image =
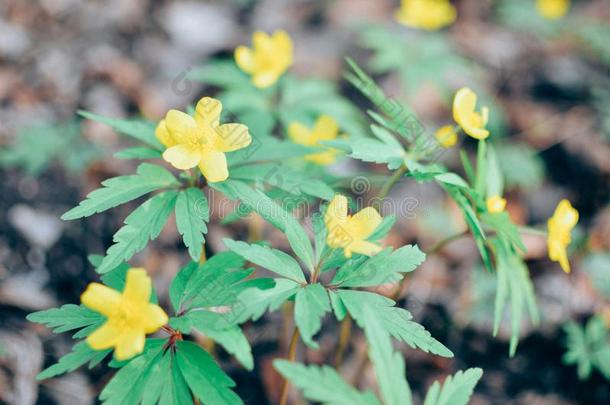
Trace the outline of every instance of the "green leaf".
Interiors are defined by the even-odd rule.
[[[390,337],[381,321],[379,320],[378,315],[372,307],[365,307],[363,311],[363,318],[362,322],[369,347],[369,357],[374,366],[375,372],[383,400],[384,405],[407,405],[412,404],[411,391],[405,378],[405,365],[403,357],[399,352],[394,352]]]
[[[238,68],[233,59],[227,59],[225,60],[214,60],[202,67],[197,67],[188,72],[187,78],[199,81],[209,86],[217,86],[223,88],[236,87],[234,88],[251,87],[250,81],[248,76]]]
[[[203,327],[199,328],[195,324],[195,328],[224,347],[227,352],[236,357],[239,362],[248,370],[252,370],[254,366],[254,362],[250,345],[246,337],[240,328],[236,326],[231,328],[223,329],[216,329]]]
[[[395,338],[405,342],[410,346],[424,351],[429,352],[445,357],[453,357],[453,353],[442,344],[432,337],[430,333],[421,325],[413,321],[410,313],[402,308],[393,307],[395,301],[371,292],[346,290],[339,289],[337,292],[348,312],[360,327],[364,327],[364,316],[365,308],[369,307],[373,309],[380,321],[384,329]]]
[[[381,224],[375,229],[375,230],[368,238],[369,241],[378,241],[386,237],[389,232],[392,228],[396,221],[396,215],[387,215],[383,217]]]
[[[158,150],[163,150],[164,147],[157,139],[155,135],[155,124],[147,120],[135,119],[120,119],[101,116],[84,110],[79,110],[78,114],[85,118],[108,125],[118,132],[133,138],[146,144]]]
[[[192,397],[185,379],[171,354],[166,352],[152,367],[151,371],[147,378],[141,400],[142,404],[155,404],[180,405],[192,402]]]
[[[488,166],[487,153],[487,144],[485,140],[478,140],[477,159],[477,163],[475,181],[475,189],[476,193],[480,196],[484,196],[485,194],[486,179]]]
[[[42,380],[60,375],[64,373],[73,371],[85,364],[88,363],[90,369],[101,362],[111,351],[110,349],[101,351],[97,351],[90,348],[86,342],[80,342],[75,344],[71,352],[59,359],[58,363],[52,365],[44,370],[36,376],[36,380]]]
[[[320,284],[309,284],[303,288],[299,289],[296,295],[294,313],[296,325],[298,326],[304,343],[313,348],[318,349],[318,344],[311,339],[318,332],[321,327],[321,321],[326,312],[331,310],[329,299],[325,288]]]
[[[305,265],[312,274],[314,268],[313,259],[314,255],[312,245],[306,232],[299,222],[293,217],[291,216],[287,218],[285,230],[285,234],[292,249]]]
[[[43,324],[50,328],[54,328],[53,333],[60,333],[76,329],[86,328],[89,330],[98,326],[104,321],[104,317],[100,314],[89,309],[81,305],[66,304],[58,308],[54,308],[29,314],[26,319],[32,322]]]
[[[233,380],[225,374],[210,355],[195,343],[183,341],[179,341],[176,345],[177,348],[175,356],[177,364],[192,392],[199,400],[206,404],[222,405],[225,404],[229,405],[242,404],[241,399],[230,389],[236,385]]]
[[[115,158],[122,159],[153,159],[162,158],[162,154],[160,150],[144,147],[131,147],[117,152],[113,155]]]
[[[456,174],[451,172],[446,172],[448,173],[443,173],[435,175],[434,177],[436,181],[454,186],[467,188],[469,187],[465,180]]]
[[[176,199],[177,192],[173,191],[169,191],[156,195],[148,200],[130,214],[124,221],[125,225],[116,232],[113,238],[114,244],[109,247],[103,260],[100,266],[96,269],[98,273],[103,274],[115,268],[123,262],[128,260],[137,252],[143,249],[146,245],[149,239],[154,240],[160,233],[174,207]]]
[[[240,241],[235,241],[225,238],[223,241],[230,250],[238,254],[247,260],[277,274],[290,279],[299,283],[305,283],[306,281],[300,266],[297,261],[287,254],[279,250],[255,244],[251,245]]]
[[[327,405],[342,405],[346,404],[355,405],[381,405],[372,392],[368,391],[363,393],[350,386],[335,370],[328,366],[308,366],[283,360],[277,359],[273,363],[275,368],[289,381],[294,385],[303,391],[304,395],[307,399]]]
[[[190,255],[193,260],[197,261],[201,256],[203,245],[205,240],[204,236],[207,232],[207,228],[206,224],[209,220],[209,210],[207,198],[203,192],[197,188],[192,187],[185,190],[180,191],[175,204],[176,224],[179,232],[183,237],[184,244],[188,249]]]
[[[260,318],[267,310],[272,311],[276,310],[288,299],[293,296],[301,289],[301,285],[291,280],[278,278],[274,287],[266,290],[261,290],[254,288],[248,289],[241,293],[238,300],[241,304],[241,308],[237,311],[238,315],[237,322],[240,323],[250,319],[254,321]]]
[[[321,142],[325,145],[348,151],[348,156],[361,161],[381,164],[386,163],[390,169],[394,169],[400,166],[404,160],[406,153],[403,148],[398,146],[373,139],[365,138],[351,138],[332,141]]]
[[[87,199],[82,201],[80,204],[62,215],[62,219],[69,220],[86,217],[120,205],[137,198],[152,191],[165,188],[178,186],[180,184],[171,173],[162,167],[147,163],[142,163],[137,169],[137,173],[133,175],[115,177],[101,182],[104,187],[93,191],[87,195]]]
[[[464,371],[459,371],[452,376],[448,376],[442,385],[436,380],[428,391],[424,401],[424,405],[467,405],[473,392],[475,386],[483,374],[483,370],[479,368],[471,368]]]
[[[487,148],[487,152],[486,183],[486,194],[487,198],[494,196],[502,196],[504,186],[503,182],[503,178],[500,167],[498,158],[492,145],[490,144]]]
[[[342,287],[366,287],[375,286],[399,280],[403,277],[401,273],[411,272],[425,260],[425,254],[419,250],[418,246],[406,245],[394,251],[390,248],[385,249],[367,260],[361,263],[355,260],[350,261],[355,265],[346,265],[341,267],[331,282],[334,285],[338,285]]]
[[[578,375],[579,379],[583,380],[588,378],[594,368],[600,371],[608,381],[610,378],[610,332],[604,320],[601,316],[595,316],[590,318],[584,328],[571,321],[564,325],[564,330],[567,336],[566,346],[567,350],[563,357],[563,362],[568,365],[573,364],[577,365]]]

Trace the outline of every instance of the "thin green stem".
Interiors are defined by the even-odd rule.
[[[404,163],[400,168],[396,170],[390,178],[386,182],[382,187],[373,201],[372,205],[375,209],[379,210],[381,206],[381,201],[388,195],[392,188],[408,170]]]

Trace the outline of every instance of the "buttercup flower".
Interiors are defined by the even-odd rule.
[[[490,197],[486,200],[486,204],[488,212],[493,214],[494,213],[499,213],[505,210],[507,200],[497,195],[493,195],[495,196]]]
[[[570,6],[570,0],[536,0],[536,7],[539,14],[545,18],[553,20],[559,19],[565,16]]]
[[[548,237],[547,241],[549,258],[553,261],[559,262],[560,266],[566,273],[570,273],[570,266],[567,255],[567,248],[571,241],[571,232],[578,221],[579,214],[577,210],[573,208],[569,201],[564,198],[557,206],[553,215],[548,221]]]
[[[333,248],[343,248],[345,257],[350,258],[353,252],[369,256],[376,254],[381,250],[380,246],[366,240],[381,223],[382,218],[375,208],[369,207],[365,208],[352,216],[348,216],[348,202],[346,197],[341,195],[335,195],[328,206],[324,219],[328,233],[327,236],[327,244]]]
[[[222,109],[222,103],[214,98],[204,97],[197,104],[193,117],[178,110],[170,110],[156,128],[156,135],[160,142],[167,148],[163,154],[163,158],[177,169],[186,170],[198,166],[205,178],[210,182],[219,182],[228,179],[228,168],[225,153],[245,148],[251,143],[251,137],[245,125],[233,123],[220,125],[219,121]]]
[[[320,146],[319,142],[324,141],[333,140],[337,138],[339,133],[339,127],[337,122],[331,117],[327,115],[321,115],[316,121],[312,130],[302,124],[297,122],[292,122],[288,128],[288,135],[293,142],[307,146]],[[305,159],[320,165],[326,165],[334,162],[338,151],[332,148],[327,148],[328,150],[321,152],[315,153],[305,156]]]
[[[271,36],[264,32],[257,31],[253,34],[252,39],[253,48],[251,49],[245,46],[240,46],[235,49],[235,60],[240,69],[246,73],[252,75],[252,83],[259,88],[265,88],[274,84],[293,62],[293,48],[292,41],[288,34],[282,30],[274,32]]]
[[[470,88],[464,87],[459,90],[454,97],[453,108],[453,115],[455,120],[465,132],[467,134],[476,139],[486,139],[489,135],[489,131],[485,127],[488,121],[489,111],[487,107],[483,107],[480,113],[475,111],[477,96]]]
[[[395,17],[398,22],[407,26],[415,28],[420,28],[428,30],[437,30],[453,23],[456,18],[456,8],[447,0],[402,0],[400,9],[395,12]]]
[[[149,302],[152,289],[151,280],[144,269],[138,268],[130,268],[127,273],[125,288],[122,293],[99,283],[90,283],[86,290],[81,296],[81,303],[91,309],[104,315],[107,319],[103,325],[88,336],[86,340],[89,346],[95,350],[103,350],[115,347],[114,357],[118,360],[124,360],[142,352],[145,344],[145,335],[155,332],[168,321],[168,317],[161,307]]]
[[[447,125],[440,128],[436,131],[434,135],[436,139],[441,146],[445,148],[449,148],[455,146],[458,140],[458,136],[455,131],[453,125]]]

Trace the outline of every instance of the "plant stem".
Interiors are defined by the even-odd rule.
[[[294,362],[296,358],[296,352],[298,341],[300,336],[298,327],[295,326],[291,339],[287,357],[289,361]],[[289,383],[287,379],[284,379],[284,382],[282,388],[280,399],[280,405],[286,405],[287,403],[288,397]]]
[[[400,168],[395,171],[391,177],[387,179],[386,183],[384,184],[375,198],[372,204],[373,207],[379,211],[381,205],[381,201],[388,195],[392,188],[408,170],[404,163]]]
[[[341,324],[339,342],[335,359],[335,368],[338,368],[341,364],[343,360],[344,354],[349,342],[351,332],[351,328],[352,324],[351,318],[348,313]]]
[[[202,249],[201,254],[199,259],[199,263],[200,265],[205,263],[207,259],[205,247],[205,241],[202,245]]]

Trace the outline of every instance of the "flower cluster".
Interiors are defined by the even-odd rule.
[[[253,34],[252,39],[253,48],[242,46],[237,47],[235,51],[235,60],[240,69],[246,73],[252,76],[252,83],[259,88],[266,88],[272,86],[279,78],[293,63],[293,49],[292,40],[284,30],[274,32],[271,36],[264,32],[258,31]]]

